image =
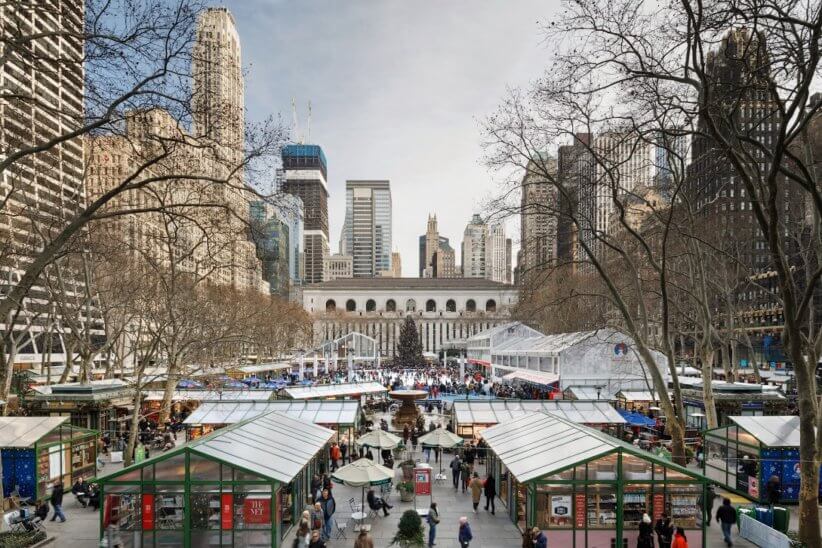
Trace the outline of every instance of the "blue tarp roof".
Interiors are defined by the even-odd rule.
[[[618,409],[618,411],[630,426],[653,427],[656,425],[656,421],[640,413],[633,412],[622,409]]]

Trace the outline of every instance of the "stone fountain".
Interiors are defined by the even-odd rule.
[[[395,429],[402,430],[406,424],[411,428],[415,427],[419,411],[414,401],[427,397],[428,393],[422,390],[411,390],[404,389],[389,391],[388,394],[392,399],[401,403],[400,407],[393,417],[392,422]]]

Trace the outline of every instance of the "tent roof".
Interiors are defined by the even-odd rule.
[[[617,393],[617,397],[625,400],[630,402],[637,401],[641,401],[654,402],[659,401],[658,396],[654,396],[650,391],[636,391],[624,390]]]
[[[566,390],[570,392],[577,400],[594,400],[609,401],[614,399],[613,394],[609,391],[607,386],[600,387],[600,391],[598,396],[597,392],[597,388],[594,386],[574,385],[576,386],[569,386]]]
[[[800,441],[799,416],[731,416],[729,419],[756,438],[759,442],[768,447],[798,447]]]
[[[63,416],[56,417],[0,417],[0,447],[7,448],[24,448],[32,446],[43,437],[67,421],[69,417]]]
[[[110,481],[128,471],[165,458],[174,453],[189,451],[241,468],[267,479],[285,483],[292,481],[313,456],[322,449],[334,435],[334,430],[315,425],[278,411],[274,412],[232,425],[181,446],[168,453],[164,453],[98,479],[98,481]]]
[[[175,390],[172,396],[172,401],[269,401],[273,396],[275,391],[269,390],[250,389],[246,390],[226,390],[222,391],[212,390]],[[164,391],[160,390],[146,391],[145,401],[161,401],[163,398]]]
[[[557,415],[576,423],[591,424],[624,424],[625,420],[608,401],[552,400],[455,400],[453,404],[457,424],[497,424],[527,414],[543,411]]]
[[[354,425],[357,421],[357,414],[359,410],[359,402],[354,400],[328,401],[278,400],[267,402],[247,401],[225,402],[212,401],[203,403],[185,419],[184,424],[232,424],[274,411],[280,411],[301,420],[317,424]]]
[[[533,370],[516,370],[501,377],[506,380],[520,380],[543,385],[549,385],[559,381],[559,376],[555,374]]]
[[[598,431],[544,412],[523,415],[483,431],[481,435],[492,449],[518,481],[525,482],[555,473],[581,462],[604,455],[620,449],[642,458],[682,472],[700,479],[700,475],[669,462]]]
[[[244,365],[236,368],[236,370],[246,373],[254,373],[271,371],[285,369],[290,369],[293,365],[289,362],[276,362],[274,363],[252,364],[248,365]]]
[[[290,387],[285,389],[286,394],[293,399],[299,399],[322,398],[384,392],[388,391],[386,387],[376,382],[362,383],[325,384],[316,386],[294,387]]]

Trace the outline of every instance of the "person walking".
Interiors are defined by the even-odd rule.
[[[331,471],[332,473],[338,469],[338,463],[342,458],[342,452],[338,444],[336,442],[331,445],[330,449]]]
[[[472,499],[473,511],[476,514],[482,495],[484,486],[481,479],[475,471],[470,482],[470,487],[471,495]]]
[[[533,548],[533,538],[532,531],[526,528],[523,532],[522,537],[522,541],[521,548]]]
[[[310,515],[311,517],[311,525],[312,533],[316,531],[321,533],[324,529],[324,514],[321,503],[319,501],[315,503]]]
[[[354,544],[354,548],[374,548],[374,544],[373,539],[367,530],[361,530]]]
[[[725,543],[729,547],[733,545],[732,538],[732,526],[736,523],[737,519],[736,513],[732,506],[729,498],[724,498],[722,504],[717,511],[716,516],[717,521],[720,523]]]
[[[307,519],[301,519],[299,525],[293,545],[293,548],[307,548],[309,545],[311,536],[311,532],[309,522]]]
[[[677,527],[676,530],[671,548],[688,548],[687,538],[684,529],[681,527]]]
[[[781,482],[779,476],[773,474],[768,480],[766,486],[766,491],[769,504],[772,508],[779,503],[782,495]]]
[[[488,511],[490,505],[490,511],[492,515],[495,515],[495,506],[496,488],[496,484],[495,479],[491,473],[489,473],[485,481],[484,486],[484,492],[486,500],[485,510]]]
[[[709,484],[707,490],[705,502],[705,506],[707,518],[707,525],[710,526],[712,520],[714,503],[717,496],[715,487],[713,484]]]
[[[462,490],[463,495],[467,490],[470,479],[470,469],[467,463],[463,460],[460,466],[460,475]]]
[[[639,526],[639,534],[637,542],[637,548],[654,548],[653,533],[653,527],[651,518],[647,513],[643,513]]]
[[[324,521],[322,531],[322,536],[323,540],[328,540],[331,535],[331,521],[336,509],[335,501],[329,489],[323,489],[320,502],[323,513]]]
[[[435,546],[436,533],[437,525],[440,521],[437,503],[433,501],[430,505],[428,514],[426,518],[429,526],[428,543],[429,548]]]
[[[309,544],[309,548],[326,548],[326,544],[321,538],[320,532],[316,530],[312,532],[311,540]]]
[[[461,462],[458,454],[455,455],[450,464],[450,468],[452,472],[453,487],[456,491],[458,489],[460,474]]]
[[[461,517],[459,520],[459,524],[458,539],[461,548],[468,548],[470,543],[473,538],[470,526],[467,517]]]
[[[658,540],[659,548],[670,548],[674,531],[674,529],[670,519],[664,512],[656,523],[654,527]]]
[[[54,521],[59,517],[61,522],[65,522],[66,518],[62,509],[62,505],[64,493],[64,489],[61,481],[59,480],[54,483],[51,498],[51,503],[53,507],[54,513],[50,521]]]

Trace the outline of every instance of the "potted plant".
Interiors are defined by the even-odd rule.
[[[414,460],[408,459],[401,462],[399,467],[402,469],[404,481],[413,481],[413,471],[416,464]]]
[[[400,442],[397,447],[395,447],[392,451],[395,460],[399,460],[405,450],[405,446],[403,442]]]
[[[416,548],[425,546],[424,541],[422,520],[415,510],[408,510],[403,513],[400,519],[397,532],[393,538],[389,546],[397,544],[402,548]]]
[[[415,486],[414,481],[404,480],[399,482],[396,486],[397,491],[400,493],[400,500],[404,502],[411,502],[414,498],[414,492]]]

